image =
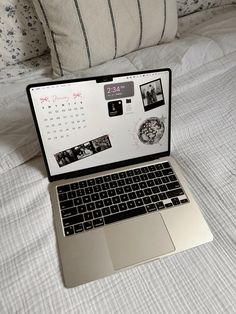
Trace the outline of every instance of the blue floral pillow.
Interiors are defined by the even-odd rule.
[[[236,0],[207,0],[209,1],[203,0],[177,0],[178,10],[178,15],[179,17],[190,14],[194,12],[220,6],[232,4],[236,4]]]
[[[24,61],[43,54],[48,50],[47,45],[42,26],[38,19],[33,6],[31,0],[0,0],[0,5],[0,69],[4,68],[9,65]]]

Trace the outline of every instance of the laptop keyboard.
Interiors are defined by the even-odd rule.
[[[164,162],[156,164],[128,170],[77,182],[57,187],[57,190],[63,227],[65,236],[71,235],[86,231],[136,216],[146,214],[185,203],[189,202],[177,178],[168,162]]]

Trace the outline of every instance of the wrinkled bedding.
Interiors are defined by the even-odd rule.
[[[0,297],[1,313],[172,313],[235,313],[236,303],[236,131],[236,11],[231,11],[195,27],[181,38],[169,44],[142,50],[89,70],[77,73],[77,76],[84,76],[171,66],[173,73],[172,125],[172,154],[177,160],[214,236],[213,242],[176,255],[158,260],[73,289],[64,289],[60,268],[48,189],[48,181],[25,93],[25,86],[29,83],[40,81],[51,80],[51,68],[46,66],[22,75],[0,81],[0,174]],[[217,31],[217,24],[221,31]]]

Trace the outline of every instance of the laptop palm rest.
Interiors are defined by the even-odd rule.
[[[175,248],[168,231],[160,214],[155,213],[152,214],[141,216],[137,218],[128,220],[121,223],[114,224],[105,228],[105,234],[110,254],[114,269],[116,270],[146,261],[168,253],[173,252]]]

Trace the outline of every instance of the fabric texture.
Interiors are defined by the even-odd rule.
[[[236,4],[236,0],[207,0],[209,1],[203,0],[177,0],[178,14],[179,17],[193,13],[198,11],[205,10],[211,8],[227,5]]]
[[[170,41],[174,39],[177,29],[177,9],[175,0],[96,0],[73,0],[67,1],[53,0],[49,1],[45,0],[33,0],[38,15],[44,26],[48,44],[51,50],[52,62],[53,71],[56,76],[62,76],[69,72],[73,72],[77,70],[89,68],[93,66],[126,54],[132,51]]]
[[[0,43],[0,70],[10,65],[43,55],[48,49],[42,25],[37,17],[33,4],[30,0],[0,0]]]

